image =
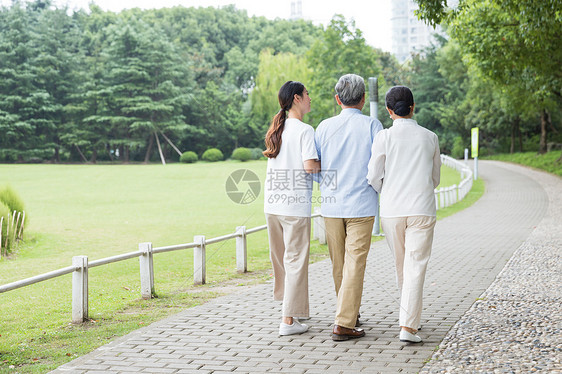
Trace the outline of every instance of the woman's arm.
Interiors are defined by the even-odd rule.
[[[367,180],[370,185],[379,193],[381,192],[385,173],[386,150],[385,147],[382,132],[379,132],[375,138],[375,140],[373,143],[371,151],[371,156],[370,160],[368,164],[368,169]]]
[[[319,173],[321,169],[321,162],[318,160],[310,159],[304,161],[304,169],[307,173],[312,174]]]

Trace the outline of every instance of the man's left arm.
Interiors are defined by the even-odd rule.
[[[371,129],[371,141],[373,142],[377,133],[383,129],[382,123],[377,119],[371,118],[371,123],[370,121]]]

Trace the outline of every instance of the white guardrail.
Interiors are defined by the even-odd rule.
[[[202,235],[195,236],[192,243],[181,244],[154,248],[150,242],[140,243],[138,251],[126,253],[89,262],[87,256],[73,256],[71,266],[0,286],[0,293],[2,293],[72,273],[72,323],[81,323],[88,319],[88,272],[90,268],[139,257],[141,295],[143,299],[151,299],[155,294],[153,258],[154,254],[193,248],[194,252],[194,284],[199,285],[206,283],[206,245],[220,242],[236,238],[236,264],[237,271],[242,273],[247,271],[247,235],[267,229],[267,224],[248,229],[244,226],[237,227],[234,233],[208,239]],[[462,176],[460,184],[435,190],[435,195],[437,210],[451,205],[465,197],[472,187],[472,171],[462,163],[448,156],[441,155],[442,163],[457,170]],[[323,219],[317,208],[312,216],[313,222],[313,238],[318,240],[320,244],[326,244],[326,233],[324,229]]]
[[[437,210],[450,206],[463,199],[471,189],[473,184],[473,174],[471,169],[464,163],[446,155],[441,155],[441,160],[443,165],[450,167],[458,171],[461,175],[461,182],[457,185],[439,188],[434,190],[436,206]]]

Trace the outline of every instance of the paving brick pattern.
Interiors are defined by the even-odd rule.
[[[548,206],[548,196],[540,184],[519,171],[509,170],[493,163],[481,162],[479,173],[487,183],[486,194],[471,207],[437,223],[433,251],[427,274],[420,336],[425,340],[422,344],[406,344],[398,341],[398,292],[394,278],[392,256],[384,241],[373,244],[368,261],[361,314],[366,336],[361,339],[335,343],[329,338],[335,311],[335,300],[329,259],[310,266],[311,318],[307,323],[312,326],[308,333],[296,336],[278,337],[281,304],[271,300],[271,284],[265,284],[234,294],[218,298],[131,333],[82,357],[61,366],[51,373],[204,373],[418,373],[452,327],[490,285],[517,248],[523,243],[543,217]]]

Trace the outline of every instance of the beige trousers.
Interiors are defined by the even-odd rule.
[[[370,247],[374,217],[364,217],[360,218],[324,218],[329,251],[332,262],[334,284],[337,297],[337,304],[335,324],[348,328],[354,328],[361,303],[366,262]]]
[[[308,270],[311,228],[310,217],[297,217],[266,214],[270,250],[270,254],[274,275],[274,285],[273,294],[274,300],[283,300],[282,314],[285,317],[309,317]]]
[[[407,216],[409,217],[381,218],[381,225],[387,241],[395,260],[396,275],[398,286],[401,291],[399,321],[399,325],[415,329],[419,328],[422,309],[423,288],[427,266],[431,252],[436,217],[426,216]]]

